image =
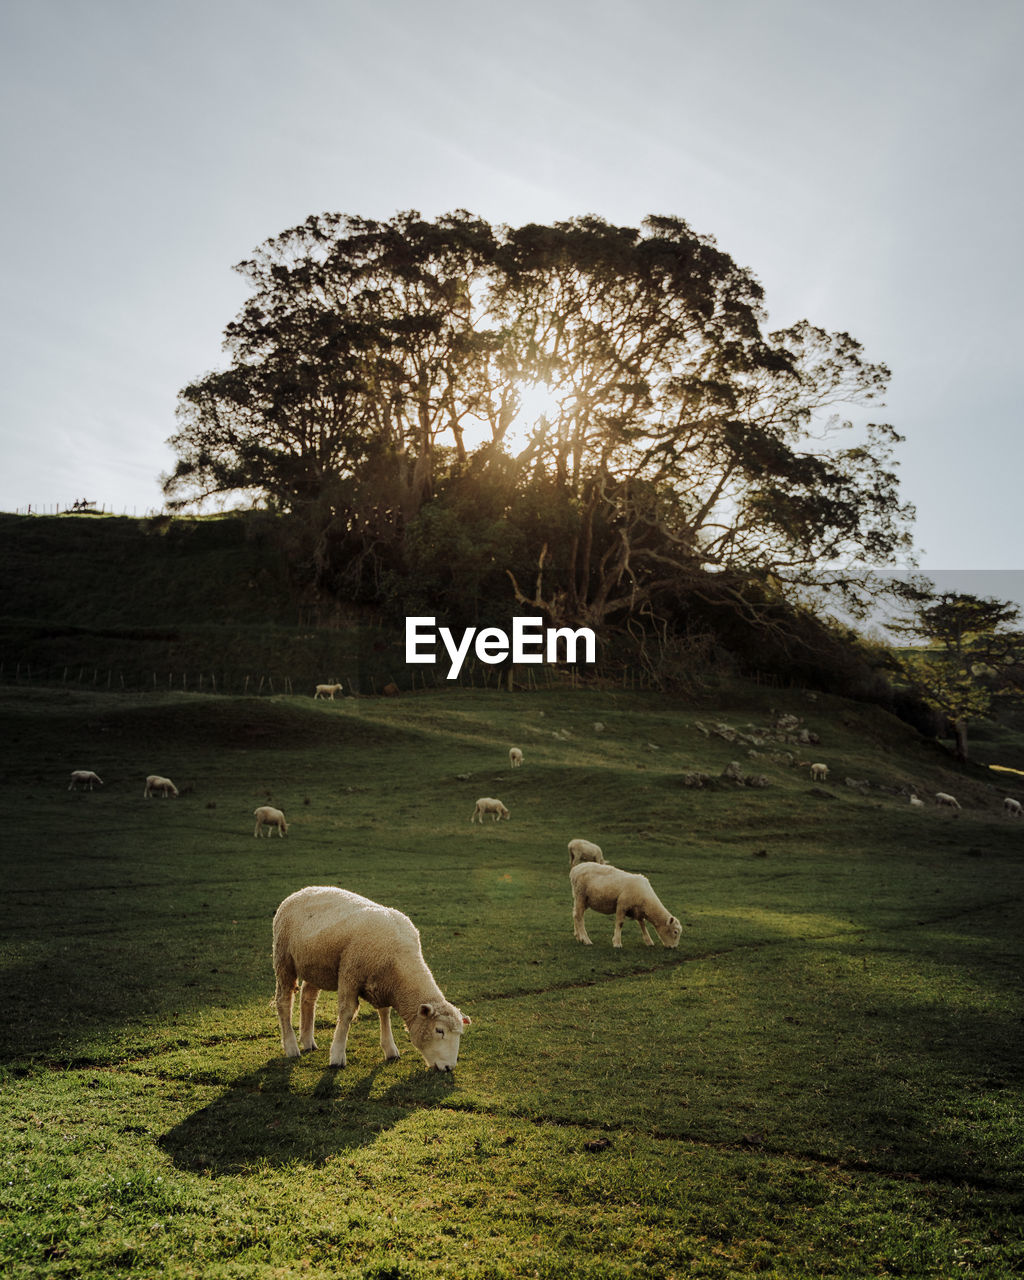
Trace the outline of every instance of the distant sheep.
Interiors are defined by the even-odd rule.
[[[314,696],[314,700],[318,699],[322,697],[333,701],[336,693],[341,693],[343,690],[343,685],[339,683],[333,684],[317,684]]]
[[[657,897],[645,876],[624,871],[605,863],[584,862],[572,867],[569,873],[573,894],[573,918],[575,939],[587,945],[592,944],[584,926],[584,912],[589,908],[603,914],[615,915],[615,924],[612,946],[621,949],[621,928],[624,918],[636,919],[645,945],[654,946],[646,927],[648,919],[653,925],[664,946],[673,948],[678,945],[682,928],[678,919],[669,913]]]
[[[568,849],[570,861],[570,868],[582,862],[605,863],[604,857],[601,848],[592,842],[579,838],[568,841]]]
[[[103,785],[102,779],[94,772],[89,770],[75,770],[71,772],[68,790],[77,790],[80,783],[84,789],[92,790],[95,784]]]
[[[823,782],[827,780],[829,771],[828,766],[822,763],[812,763],[810,766],[810,772],[811,780],[815,782]]]
[[[484,819],[484,814],[491,814],[495,823],[503,818],[509,821],[510,817],[508,810],[500,800],[484,796],[477,801],[470,820],[471,824],[477,819],[482,826]]]
[[[963,808],[956,799],[956,798],[949,794],[944,792],[937,792],[935,796],[936,805],[940,807],[949,807],[959,809]]]
[[[255,809],[254,814],[256,821],[254,832],[254,837],[259,837],[263,835],[263,826],[268,827],[268,837],[276,826],[280,838],[287,834],[288,826],[283,812],[276,808],[264,805]]]
[[[166,798],[170,796],[178,797],[179,791],[170,779],[157,775],[149,775],[146,779],[144,798],[148,798],[155,794],[159,794]]]
[[[517,768],[521,766],[523,762],[523,754],[522,750],[516,747],[512,747],[509,751],[509,759],[511,768]]]
[[[279,905],[273,921],[273,961],[276,978],[276,1006],[285,1056],[294,1058],[317,1047],[314,1038],[315,1009],[320,989],[338,991],[338,1016],[329,1056],[331,1067],[345,1067],[348,1031],[362,997],[375,1008],[380,1021],[380,1043],[387,1062],[400,1057],[391,1028],[391,1007],[398,1011],[417,1050],[430,1068],[449,1072],[456,1066],[462,1033],[471,1020],[445,998],[423,958],[419,934],[411,920],[401,912],[337,887],[309,886],[290,895]],[[300,1035],[297,1041],[291,1019],[297,982],[302,981],[300,1004]]]
[[[1024,808],[1022,808],[1021,802],[1011,797],[1005,797],[1003,803],[1003,808],[1006,815],[1010,817],[1020,817],[1024,816]]]
[[[924,801],[914,794],[909,797],[909,803],[911,807],[920,808],[924,808],[925,806]]]

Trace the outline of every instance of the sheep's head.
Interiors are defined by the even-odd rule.
[[[674,948],[678,946],[682,931],[681,922],[675,917],[670,915],[666,923],[657,929],[658,934],[664,946]]]
[[[440,1071],[452,1071],[456,1065],[462,1033],[472,1020],[464,1017],[458,1008],[446,1001],[422,1004],[407,1028],[413,1044],[423,1057],[428,1067]]]

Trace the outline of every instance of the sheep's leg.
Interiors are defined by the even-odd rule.
[[[394,1061],[401,1057],[394,1038],[391,1022],[391,1007],[377,1008],[380,1025],[380,1042],[386,1061]]]
[[[621,934],[622,924],[625,917],[625,910],[621,907],[616,907],[615,922],[612,944],[614,948],[622,948]]]
[[[638,918],[639,926],[645,945],[651,946],[655,945],[647,929],[645,920],[642,916]]]
[[[254,828],[254,838],[260,836],[260,827],[261,825],[258,820]]]
[[[303,1050],[310,1051],[317,1049],[314,1037],[315,1017],[315,1011],[320,989],[305,980],[302,985],[300,1000],[300,1033],[299,1042]]]
[[[349,1028],[358,1010],[358,996],[339,984],[338,997],[338,1017],[330,1051],[329,1066],[346,1066],[346,1047]]]
[[[292,1024],[293,1001],[296,988],[296,973],[293,965],[287,962],[276,970],[276,988],[275,1003],[280,1027],[283,1050],[287,1057],[297,1058],[301,1055]]]
[[[574,899],[573,921],[574,925],[574,935],[576,940],[586,945],[592,945],[591,940],[587,933],[584,922],[585,903],[579,896]]]

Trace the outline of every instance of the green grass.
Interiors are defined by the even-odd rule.
[[[1004,777],[962,770],[897,722],[869,707],[738,687],[699,708],[652,697],[586,692],[422,694],[393,701],[134,695],[1,687],[4,920],[0,943],[7,1011],[0,1029],[0,1272],[11,1277],[224,1277],[1011,1276],[1024,1270],[1022,911],[1023,828],[1000,814]],[[430,1075],[399,1027],[400,1062],[383,1064],[372,1012],[353,1025],[346,1070],[326,1067],[334,998],[320,999],[320,1050],[293,1063],[282,1058],[271,996],[270,917],[281,898],[306,883],[338,883],[407,911],[421,930],[425,955],[445,993],[472,1017],[454,1078]],[[576,834],[599,841],[611,861],[646,873],[685,927],[678,951],[645,948],[630,921],[613,951],[610,918],[587,917],[593,948],[573,942],[565,845]],[[769,704],[798,713],[822,739],[806,757],[831,763],[831,783],[812,787],[806,771],[763,758],[748,764],[771,781],[767,789],[685,789],[683,770],[717,772],[747,749],[698,732],[693,723],[768,724]],[[251,809],[269,800],[289,815],[289,837],[253,840]],[[963,812],[913,811],[892,787],[957,793]],[[474,800],[487,793],[505,800],[511,822],[469,826]],[[177,802],[141,798],[145,773],[166,772],[183,790]],[[65,790],[71,768],[95,768],[107,785],[91,794]],[[510,744],[524,748],[524,768],[507,769]],[[844,786],[845,775],[872,783],[866,794]]]

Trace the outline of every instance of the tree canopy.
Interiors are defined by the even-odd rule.
[[[908,548],[911,511],[899,498],[892,453],[900,438],[888,424],[851,425],[842,415],[881,398],[890,374],[845,333],[829,333],[805,321],[768,333],[762,290],[754,276],[679,218],[648,217],[639,228],[617,227],[591,215],[547,226],[496,227],[459,210],[430,222],[411,211],[384,222],[332,213],[316,216],[268,241],[237,267],[253,291],[224,336],[229,365],[193,381],[180,393],[174,467],[164,491],[178,505],[239,491],[296,514],[315,530],[318,571],[331,582],[330,563],[374,563],[377,582],[421,556],[426,533],[467,518],[482,522],[494,574],[509,578],[516,595],[559,619],[600,625],[711,573],[783,586],[813,581],[822,566],[857,561],[880,565]]]

